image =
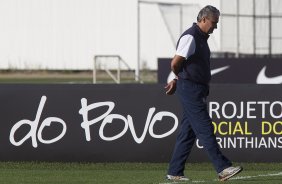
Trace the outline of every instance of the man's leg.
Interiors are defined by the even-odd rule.
[[[194,123],[193,124],[192,126],[195,132],[197,132],[196,135],[200,142],[203,146],[213,164],[215,169],[216,169],[217,173],[219,173],[226,168],[230,167],[232,164],[222,153],[219,148],[216,138],[213,132],[213,128],[209,127],[207,126],[209,125],[204,125],[202,124],[209,123],[211,127],[212,126],[211,121],[204,122],[204,121],[200,123],[199,121]],[[203,125],[194,125],[198,123]]]
[[[184,174],[185,164],[189,154],[190,154],[192,148],[195,141],[195,135],[186,116],[184,113],[183,117],[176,142],[172,157],[169,166],[168,174],[170,175],[177,176],[184,176]]]
[[[179,94],[183,107],[184,113],[189,120],[189,122],[193,130],[200,142],[204,147],[207,152],[209,157],[218,173],[228,167],[232,165],[230,161],[222,154],[220,150],[214,134],[214,130],[211,119],[208,113],[206,101],[206,96],[208,91],[207,87],[202,85],[196,84],[190,81],[180,80],[177,87],[181,87],[181,90],[178,90]]]

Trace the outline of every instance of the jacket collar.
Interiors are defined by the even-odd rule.
[[[198,25],[194,22],[193,25],[193,27],[195,27],[197,31],[197,35],[198,34],[203,38],[207,40],[208,39],[210,35],[206,33],[203,32]]]

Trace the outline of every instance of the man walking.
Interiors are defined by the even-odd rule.
[[[217,143],[212,124],[212,121],[208,113],[206,99],[209,93],[209,83],[211,78],[210,67],[210,50],[207,41],[210,35],[217,26],[220,14],[219,10],[212,6],[209,5],[201,9],[197,17],[197,23],[195,23],[181,35],[178,41],[176,53],[171,62],[171,69],[177,77],[166,85],[166,94],[171,95],[176,91],[177,94],[183,107],[183,117],[181,122],[180,129],[176,142],[172,157],[169,166],[167,177],[168,180],[174,180],[185,181],[189,180],[184,174],[185,164],[196,138],[198,138],[206,151],[219,177],[220,182],[228,179],[243,170],[241,166],[233,167],[231,162],[222,154]]]

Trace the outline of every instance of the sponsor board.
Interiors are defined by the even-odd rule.
[[[211,58],[211,70],[212,78],[211,83],[218,84],[282,84],[282,70],[281,72],[282,64],[282,58]],[[172,80],[174,76],[170,69],[170,65],[171,59],[167,58],[158,58],[158,79],[159,83],[166,83],[171,80]]]
[[[0,143],[1,147],[0,152],[0,161],[74,161],[107,162],[168,162],[172,152],[182,114],[180,104],[176,96],[166,96],[162,84],[141,85],[137,84],[123,84],[119,85],[0,85],[1,114]],[[225,154],[234,161],[267,162],[282,161],[281,155],[282,143],[282,89],[277,85],[211,85],[211,92],[208,101],[209,113],[213,120],[214,129],[219,145]],[[196,162],[208,160],[200,141],[196,142],[189,161]]]

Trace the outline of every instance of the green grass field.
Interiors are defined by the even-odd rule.
[[[21,84],[25,83],[30,84],[63,84],[61,83],[70,84],[76,83],[79,84],[92,84],[93,80],[93,75],[92,71],[54,71],[46,70],[38,71],[34,70],[26,71],[17,70],[1,71],[0,69],[0,84],[16,84],[20,83]],[[140,72],[140,78],[143,83],[157,83],[157,71],[145,71]],[[135,78],[135,71],[121,71],[121,83],[136,83]],[[115,83],[113,79],[104,71],[97,71],[97,83]],[[113,74],[116,75],[116,74],[113,70]]]
[[[0,183],[3,184],[60,184],[171,184],[169,183],[175,184],[178,182],[170,182],[165,180],[164,177],[166,173],[167,164],[145,163],[66,163],[58,163],[24,162],[0,162]],[[237,184],[277,184],[282,183],[282,164],[280,163],[262,164],[241,163],[245,170],[233,179],[224,183]],[[189,182],[180,182],[183,183],[223,183],[218,181],[217,182],[217,177],[211,165],[206,163],[202,163],[200,164],[188,164],[186,167],[186,175],[190,177],[193,180]]]

